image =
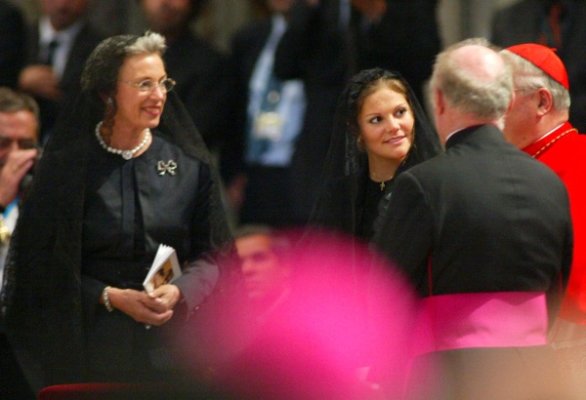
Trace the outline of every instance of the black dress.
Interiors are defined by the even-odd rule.
[[[11,243],[1,300],[8,336],[20,358],[33,388],[39,389],[45,385],[88,380],[107,361],[111,372],[123,380],[137,380],[143,372],[148,373],[165,359],[164,354],[156,353],[157,361],[150,356],[151,352],[141,352],[140,348],[156,349],[150,342],[158,343],[156,334],[164,328],[146,329],[118,311],[110,313],[97,303],[105,285],[139,288],[160,242],[176,248],[184,273],[177,283],[185,302],[176,306],[172,323],[182,307],[189,313],[211,293],[217,280],[220,257],[229,242],[230,234],[220,197],[219,178],[200,135],[174,92],[169,92],[159,127],[153,130],[153,143],[144,154],[128,162],[99,148],[94,133],[95,126],[103,118],[103,111],[90,94],[82,96],[70,111],[45,149]],[[158,162],[168,163],[171,159],[177,164],[174,176],[166,167],[163,175],[158,174]],[[142,358],[134,359],[132,354],[140,354]],[[145,368],[132,370],[138,364]],[[104,348],[94,347],[98,341]],[[132,372],[127,379],[124,371]]]
[[[128,160],[106,152],[95,142],[90,151],[90,163],[92,167],[88,172],[84,212],[82,242],[82,286],[84,317],[86,322],[88,362],[91,376],[99,378],[131,380],[140,378],[161,368],[162,343],[157,338],[160,328],[146,330],[144,326],[121,312],[108,313],[98,300],[103,289],[108,285],[115,287],[142,290],[142,284],[160,243],[170,245],[177,250],[180,263],[191,260],[207,250],[197,239],[208,237],[209,231],[207,193],[210,188],[210,174],[207,166],[187,156],[177,147],[155,134],[148,150],[139,157]],[[211,289],[217,277],[216,268],[190,266],[188,262],[184,269],[186,274],[196,267],[198,278],[207,280]],[[167,162],[174,160],[178,166],[171,172],[167,171],[161,175],[157,167],[159,161]],[[176,283],[187,296],[189,278],[182,277]],[[202,299],[183,296],[193,307]],[[117,366],[114,371],[111,366],[114,360]]]
[[[393,180],[385,181],[383,186],[382,184],[368,179],[365,186],[364,197],[359,207],[361,210],[360,221],[357,222],[358,231],[357,232],[357,237],[367,242],[371,240],[377,228],[374,223],[376,222],[381,210],[385,210],[390,198],[390,193]]]

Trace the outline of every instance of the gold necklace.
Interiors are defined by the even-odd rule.
[[[388,181],[384,181],[378,182],[379,187],[381,192],[385,191],[386,183],[391,181],[393,178],[392,176]],[[377,183],[376,180],[375,180],[371,178],[373,181],[373,182]]]
[[[573,131],[577,131],[577,129],[573,128],[571,128],[561,133],[556,137],[547,143],[545,144],[533,154],[532,155],[533,158],[539,158],[537,157],[551,146],[557,141],[560,139]]]

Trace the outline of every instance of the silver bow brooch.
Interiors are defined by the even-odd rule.
[[[176,174],[177,164],[174,160],[170,160],[166,162],[161,160],[157,162],[157,170],[159,175],[162,176],[168,173],[168,174],[173,176]]]

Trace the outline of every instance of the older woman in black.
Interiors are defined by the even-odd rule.
[[[167,352],[160,335],[170,323],[198,306],[214,289],[220,273],[213,254],[230,238],[219,198],[218,180],[203,141],[172,91],[175,82],[168,77],[161,57],[165,48],[164,38],[154,32],[142,36],[124,35],[108,38],[98,46],[87,61],[82,78],[82,97],[69,110],[46,149],[28,201],[19,221],[10,256],[3,302],[8,332],[35,386],[82,380],[135,381],[155,379],[165,367]],[[168,244],[176,249],[184,273],[178,280],[147,293],[141,286],[160,243]]]

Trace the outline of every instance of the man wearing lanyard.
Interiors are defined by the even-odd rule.
[[[38,105],[32,97],[19,93],[7,88],[0,88],[0,287],[2,286],[4,266],[11,236],[18,217],[18,204],[27,187],[30,182],[32,169],[39,154],[37,147],[39,124],[38,125],[39,112]],[[0,388],[0,398],[15,398],[24,399],[33,398],[16,362],[6,338],[0,321]]]

